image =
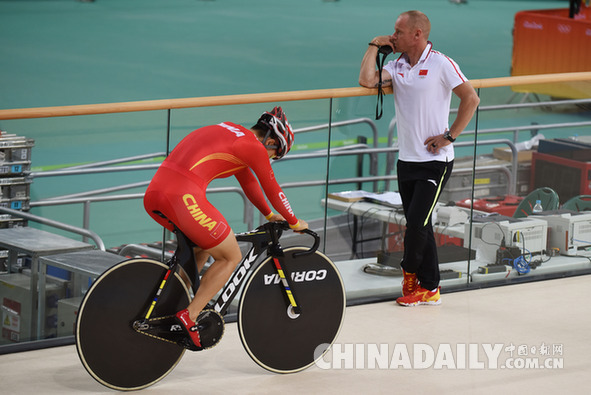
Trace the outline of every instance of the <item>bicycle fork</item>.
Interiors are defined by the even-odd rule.
[[[273,262],[279,276],[280,281],[284,289],[285,293],[290,305],[288,309],[288,314],[290,318],[294,319],[298,317],[301,313],[301,308],[298,304],[294,295],[293,290],[291,278],[289,277],[289,273],[286,275],[281,263],[281,261],[284,256],[283,251],[279,244],[275,244],[270,247],[270,253],[271,253]]]

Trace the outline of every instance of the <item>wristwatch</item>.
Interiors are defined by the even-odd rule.
[[[443,135],[444,138],[453,143],[456,139],[452,137],[449,130],[446,130]]]

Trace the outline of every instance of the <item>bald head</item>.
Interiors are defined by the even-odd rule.
[[[401,13],[400,17],[406,17],[408,26],[412,30],[420,29],[422,32],[425,40],[428,40],[429,35],[431,27],[430,21],[426,15],[420,11],[413,10]]]

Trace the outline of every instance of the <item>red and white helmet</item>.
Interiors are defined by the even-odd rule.
[[[263,141],[263,145],[267,138],[272,137],[276,139],[279,145],[275,146],[277,154],[273,159],[280,159],[288,153],[294,141],[294,133],[281,107],[275,107],[272,111],[263,113],[256,124],[263,124],[269,129]]]

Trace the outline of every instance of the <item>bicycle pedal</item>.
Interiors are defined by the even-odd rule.
[[[188,350],[193,351],[201,351],[205,349],[205,347],[198,347],[191,341],[185,336],[181,338],[176,342],[179,346],[180,346]]]

